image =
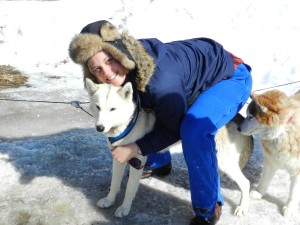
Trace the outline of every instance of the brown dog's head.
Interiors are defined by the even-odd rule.
[[[259,122],[265,125],[270,126],[279,125],[285,122],[286,116],[286,112],[289,110],[290,106],[289,102],[289,98],[286,94],[281,91],[277,90],[272,90],[266,92],[262,94],[259,94],[251,93],[251,97],[252,101],[249,105],[248,107],[248,111],[252,116],[256,117]]]

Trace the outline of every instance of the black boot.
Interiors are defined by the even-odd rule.
[[[145,178],[147,178],[154,175],[160,176],[164,176],[169,175],[172,169],[172,165],[173,164],[169,163],[168,164],[159,168],[154,168],[148,167],[146,170],[145,168],[142,175],[142,179]]]
[[[217,203],[215,209],[213,216],[209,218],[204,218],[197,215],[191,220],[190,225],[215,225],[220,218],[222,211],[222,207],[221,205]]]
[[[160,176],[164,176],[169,175],[172,169],[171,158],[171,154],[169,150],[164,150],[164,151],[156,153],[152,153],[147,156],[147,161],[144,167],[143,172],[142,178],[146,178],[155,175]]]

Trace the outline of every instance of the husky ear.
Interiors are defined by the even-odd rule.
[[[257,99],[258,97],[258,95],[257,94],[251,93],[250,97],[255,104],[255,107],[257,111],[263,113],[267,113],[268,109],[268,108],[260,104]]]
[[[118,91],[121,97],[126,100],[131,101],[133,97],[133,90],[131,82],[128,82]]]
[[[253,92],[251,92],[250,97],[253,101],[254,100],[257,98],[257,95]]]
[[[85,86],[87,90],[89,95],[92,96],[98,89],[98,85],[91,80],[92,79],[86,78],[85,81]]]

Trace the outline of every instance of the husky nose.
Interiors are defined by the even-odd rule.
[[[236,129],[240,132],[241,132],[241,130],[240,126]]]
[[[98,132],[103,132],[105,128],[103,125],[98,125],[97,124],[96,129]]]

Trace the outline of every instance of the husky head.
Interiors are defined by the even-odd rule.
[[[285,126],[288,122],[291,116],[291,106],[289,102],[289,97],[281,91],[277,90],[272,90],[266,92],[262,94],[256,94],[252,93],[250,97],[251,97],[252,101],[247,108],[247,117],[242,123],[239,128],[242,134],[247,135],[251,135],[258,134],[263,139],[272,139],[276,138],[285,131]]]
[[[85,84],[90,98],[90,109],[92,114],[95,119],[96,130],[109,137],[114,137],[119,135],[126,128],[128,124],[131,120],[135,110],[136,106],[133,100],[133,91],[131,82],[126,83],[123,87],[119,87],[108,84],[96,84],[91,80],[88,77]]]

